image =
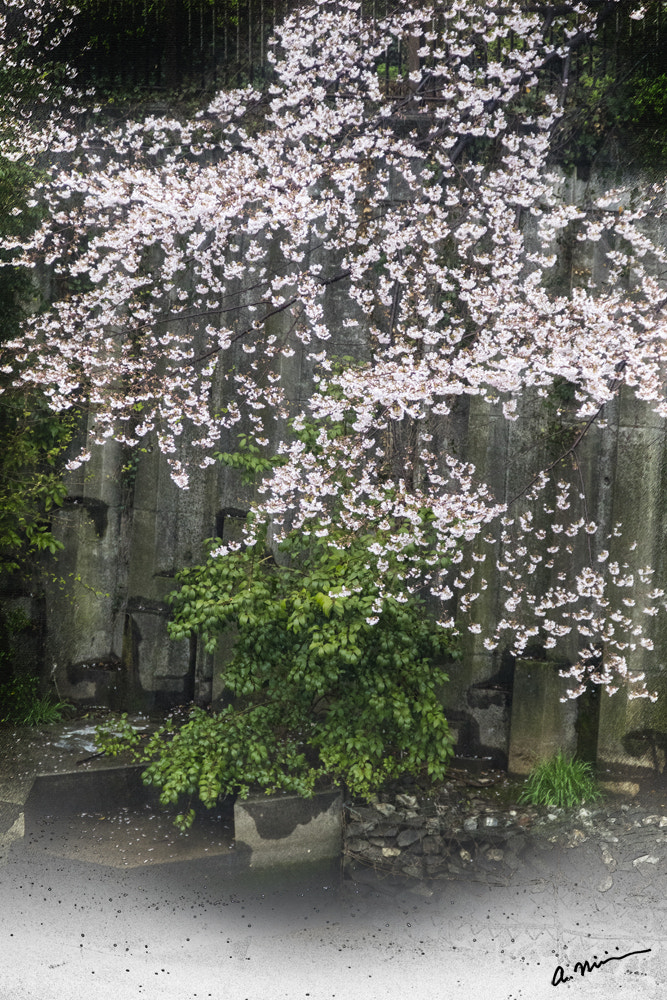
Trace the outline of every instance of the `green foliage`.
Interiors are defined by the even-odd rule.
[[[575,391],[575,385],[564,378],[556,378],[543,401],[542,408],[545,420],[543,432],[549,458],[554,460],[566,454],[578,437],[583,427],[583,422],[571,420],[574,411]]]
[[[588,802],[594,802],[602,797],[602,793],[597,785],[590,764],[575,760],[559,751],[554,757],[537,765],[529,775],[519,801],[537,806],[541,805],[555,807],[568,808]]]
[[[40,179],[35,169],[22,161],[14,162],[0,155],[0,236],[19,240],[29,235],[40,221],[42,215],[39,205],[34,205],[29,208],[27,204],[32,186]],[[0,361],[4,362],[2,344],[19,333],[21,323],[25,315],[26,307],[35,297],[35,291],[29,272],[13,264],[13,251],[0,249]],[[0,387],[8,380],[0,375]]]
[[[22,609],[10,607],[0,602],[0,679],[9,676],[13,672],[14,660],[11,647],[13,638],[31,626],[30,620]]]
[[[0,686],[0,724],[14,727],[46,725],[62,721],[63,715],[70,707],[67,702],[56,701],[49,695],[40,695],[38,678],[28,674],[20,674]]]
[[[603,148],[605,141],[611,136],[622,142],[625,162],[634,161],[641,166],[661,165],[667,155],[667,73],[660,73],[650,76],[638,71],[625,76],[606,74],[581,74],[558,132],[555,145],[556,155],[567,167],[591,163]]]
[[[32,399],[9,393],[3,395],[0,407],[0,448],[2,452],[0,484],[0,572],[20,569],[30,555],[45,551],[55,554],[63,545],[52,534],[49,518],[54,508],[61,506],[66,494],[60,471],[60,460],[73,432],[73,421],[52,413],[35,393]]]
[[[596,36],[591,45],[579,48],[568,62],[568,90],[565,96],[565,114],[556,130],[552,151],[553,158],[567,168],[579,167],[586,174],[595,160],[603,167],[616,166],[620,153],[623,164],[641,168],[662,167],[667,151],[667,56],[664,5],[659,0],[649,0],[643,6],[643,18],[635,21],[630,15],[632,4],[600,4],[600,21]],[[554,82],[557,87],[562,79],[562,68],[556,65]],[[553,67],[546,70],[547,80],[554,71]]]
[[[663,73],[652,78],[637,74],[632,79],[628,94],[627,121],[633,133],[636,148],[644,163],[651,162],[663,164],[667,153],[667,74]]]
[[[291,564],[280,567],[266,551],[264,535],[252,545],[178,574],[180,589],[171,596],[174,610],[169,636],[176,640],[200,633],[208,651],[213,650],[221,633],[235,631],[234,649],[223,678],[232,702],[213,715],[197,709],[176,732],[165,726],[143,747],[125,721],[120,730],[101,731],[98,742],[108,753],[130,748],[136,759],[149,762],[144,779],[160,788],[164,805],[195,794],[209,807],[223,794],[247,794],[251,786],[311,795],[318,780],[343,782],[353,795],[367,796],[387,782],[406,774],[421,776],[432,782],[443,779],[452,750],[452,740],[438,695],[447,678],[443,659],[457,657],[449,634],[432,620],[423,602],[415,597],[402,600],[380,595],[366,552],[370,537],[361,537],[340,549],[293,533],[282,547]],[[182,813],[178,822],[187,826],[189,813]]]
[[[557,132],[556,142],[557,156],[567,168],[583,163],[590,163],[599,151],[604,140],[618,120],[621,109],[616,82],[613,76],[582,73],[578,78],[576,90],[567,107],[567,112]]]
[[[53,509],[61,505],[66,493],[60,474],[60,459],[72,436],[75,425],[73,418],[52,413],[38,392],[5,389],[9,376],[0,377],[0,445],[0,571],[9,572],[22,568],[30,555],[45,551],[55,554],[62,546],[51,533],[49,519]],[[39,221],[41,214],[39,206],[27,207],[26,202],[31,184],[38,180],[34,169],[22,162],[13,163],[0,157],[0,236],[26,236]],[[14,266],[9,252],[0,250],[0,362],[4,362],[2,344],[17,335],[27,309],[34,304],[35,290],[28,272]]]
[[[286,460],[280,456],[267,456],[253,440],[250,436],[242,433],[238,435],[238,450],[234,452],[214,452],[214,458],[227,466],[238,470],[241,474],[243,481],[249,484],[255,484],[273,468],[284,465]]]
[[[403,84],[403,79],[404,73],[399,73],[399,68],[397,64],[388,64],[384,62],[377,63],[376,70],[380,81],[380,85],[388,88],[389,92],[395,90]]]

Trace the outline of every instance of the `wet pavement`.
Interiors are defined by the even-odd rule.
[[[199,820],[192,834],[181,835],[149,804],[116,802],[114,809],[67,811],[57,798],[32,811],[25,837],[15,809],[22,815],[35,767],[55,767],[65,772],[110,767],[106,760],[75,763],[92,752],[83,733],[77,743],[45,750],[45,738],[34,734],[15,742],[6,731],[0,738],[0,801],[4,810],[0,838],[0,1000],[132,1000],[139,996],[180,1000],[204,997],[232,1000],[416,997],[432,1000],[470,997],[482,990],[488,1000],[535,1000],[559,994],[587,998],[663,998],[667,992],[667,821],[667,807],[660,793],[624,803],[608,803],[593,815],[537,816],[501,846],[502,860],[495,863],[472,835],[467,848],[449,844],[453,868],[438,878],[414,877],[348,857],[342,864],[279,873],[249,871],[235,853],[225,813]],[[479,820],[487,807],[479,797],[467,808]],[[583,975],[574,966],[587,961]]]

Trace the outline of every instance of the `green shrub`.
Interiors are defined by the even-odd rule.
[[[55,701],[50,695],[40,696],[38,678],[30,675],[18,675],[0,686],[0,724],[16,727],[46,725],[62,721],[63,715],[70,707],[67,702]]]
[[[146,743],[139,743],[127,721],[99,733],[98,744],[109,753],[132,749],[136,759],[148,763],[144,779],[160,788],[162,804],[176,803],[183,796],[196,796],[212,807],[220,794],[247,794],[251,786],[311,795],[318,781],[343,783],[351,794],[366,797],[386,783],[408,773],[432,783],[443,779],[452,753],[452,740],[439,696],[447,677],[444,661],[456,655],[449,632],[434,622],[422,600],[383,596],[378,607],[378,588],[366,556],[367,538],[340,550],[312,539],[307,552],[297,538],[298,558],[290,566],[280,567],[266,551],[263,537],[254,545],[180,573],[170,633],[177,640],[199,632],[210,651],[221,633],[234,629],[234,648],[223,677],[230,703],[214,714],[195,709],[187,723],[174,731],[166,727]],[[189,813],[178,822],[187,826]]]
[[[575,760],[559,751],[554,757],[539,764],[530,772],[519,801],[535,805],[568,808],[588,802],[594,802],[602,797],[602,793],[597,784],[590,764]]]
[[[343,524],[341,498],[334,501],[324,525],[318,519],[289,533],[280,544],[279,565],[267,547],[267,528],[258,526],[245,546],[221,546],[221,539],[210,539],[211,558],[177,575],[179,590],[172,594],[173,617],[168,630],[173,641],[197,635],[207,652],[213,652],[221,635],[233,637],[232,653],[224,668],[225,706],[213,713],[195,709],[186,723],[175,729],[167,725],[148,740],[141,740],[126,720],[98,731],[98,745],[109,754],[128,749],[136,761],[148,764],[143,780],[158,787],[165,806],[195,797],[211,808],[221,794],[247,795],[251,787],[311,796],[317,784],[334,782],[345,786],[350,794],[365,797],[405,774],[432,784],[443,779],[451,757],[453,742],[440,698],[448,678],[444,664],[461,656],[449,631],[436,622],[423,599],[404,592],[405,558],[423,545],[425,576],[435,571],[430,555],[433,512],[423,509],[419,530],[402,515],[393,521],[383,511],[353,533]],[[239,451],[216,456],[250,484],[285,462],[284,456],[261,452],[244,434],[239,436]],[[308,452],[318,455],[323,431],[344,450],[350,430],[343,421],[306,423],[295,432]],[[177,826],[188,826],[194,813],[189,809],[177,817]],[[382,573],[372,552],[385,548]],[[337,480],[342,491],[352,485],[342,476]]]

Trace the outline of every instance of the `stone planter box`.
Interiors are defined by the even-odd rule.
[[[339,859],[342,849],[343,799],[339,789],[317,791],[311,800],[295,795],[267,795],[260,793],[235,802],[233,808],[233,834],[236,847],[233,855],[243,867],[259,868],[280,865],[295,865]],[[61,819],[83,812],[109,814],[120,807],[139,808],[149,803],[159,812],[159,795],[156,789],[144,786],[141,777],[143,766],[108,766],[89,771],[73,771],[36,775],[24,803],[26,833],[39,830],[45,816]],[[199,804],[196,808],[198,816],[206,818],[209,812]],[[231,811],[231,804],[223,809]]]
[[[333,789],[315,793],[311,800],[297,795],[256,795],[243,800],[237,800],[234,806],[234,826],[237,849],[251,849],[250,866],[254,868],[336,859],[341,855],[342,839],[343,800],[340,790]]]
[[[141,779],[143,767],[139,765],[108,767],[86,771],[69,771],[57,773],[36,774],[25,804],[25,822],[27,831],[39,828],[44,816],[50,816],[59,819],[67,818],[82,812],[108,814],[121,807],[138,808],[148,803],[159,809],[159,796],[156,790],[144,785]]]

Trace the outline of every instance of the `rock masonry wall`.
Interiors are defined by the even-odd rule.
[[[478,881],[503,885],[509,885],[518,869],[526,866],[528,855],[535,850],[584,848],[600,876],[595,887],[601,894],[612,888],[616,871],[636,871],[645,878],[664,870],[667,839],[667,816],[646,804],[646,796],[627,802],[639,793],[639,785],[607,783],[607,797],[600,803],[569,810],[521,805],[518,801],[519,788],[511,786],[504,773],[490,771],[484,776],[475,776],[455,768],[434,799],[404,792],[386,795],[371,804],[346,803],[342,860],[346,876],[360,882],[366,873],[374,884],[381,875],[402,876],[410,880],[449,879]],[[655,787],[649,795],[655,800]]]

